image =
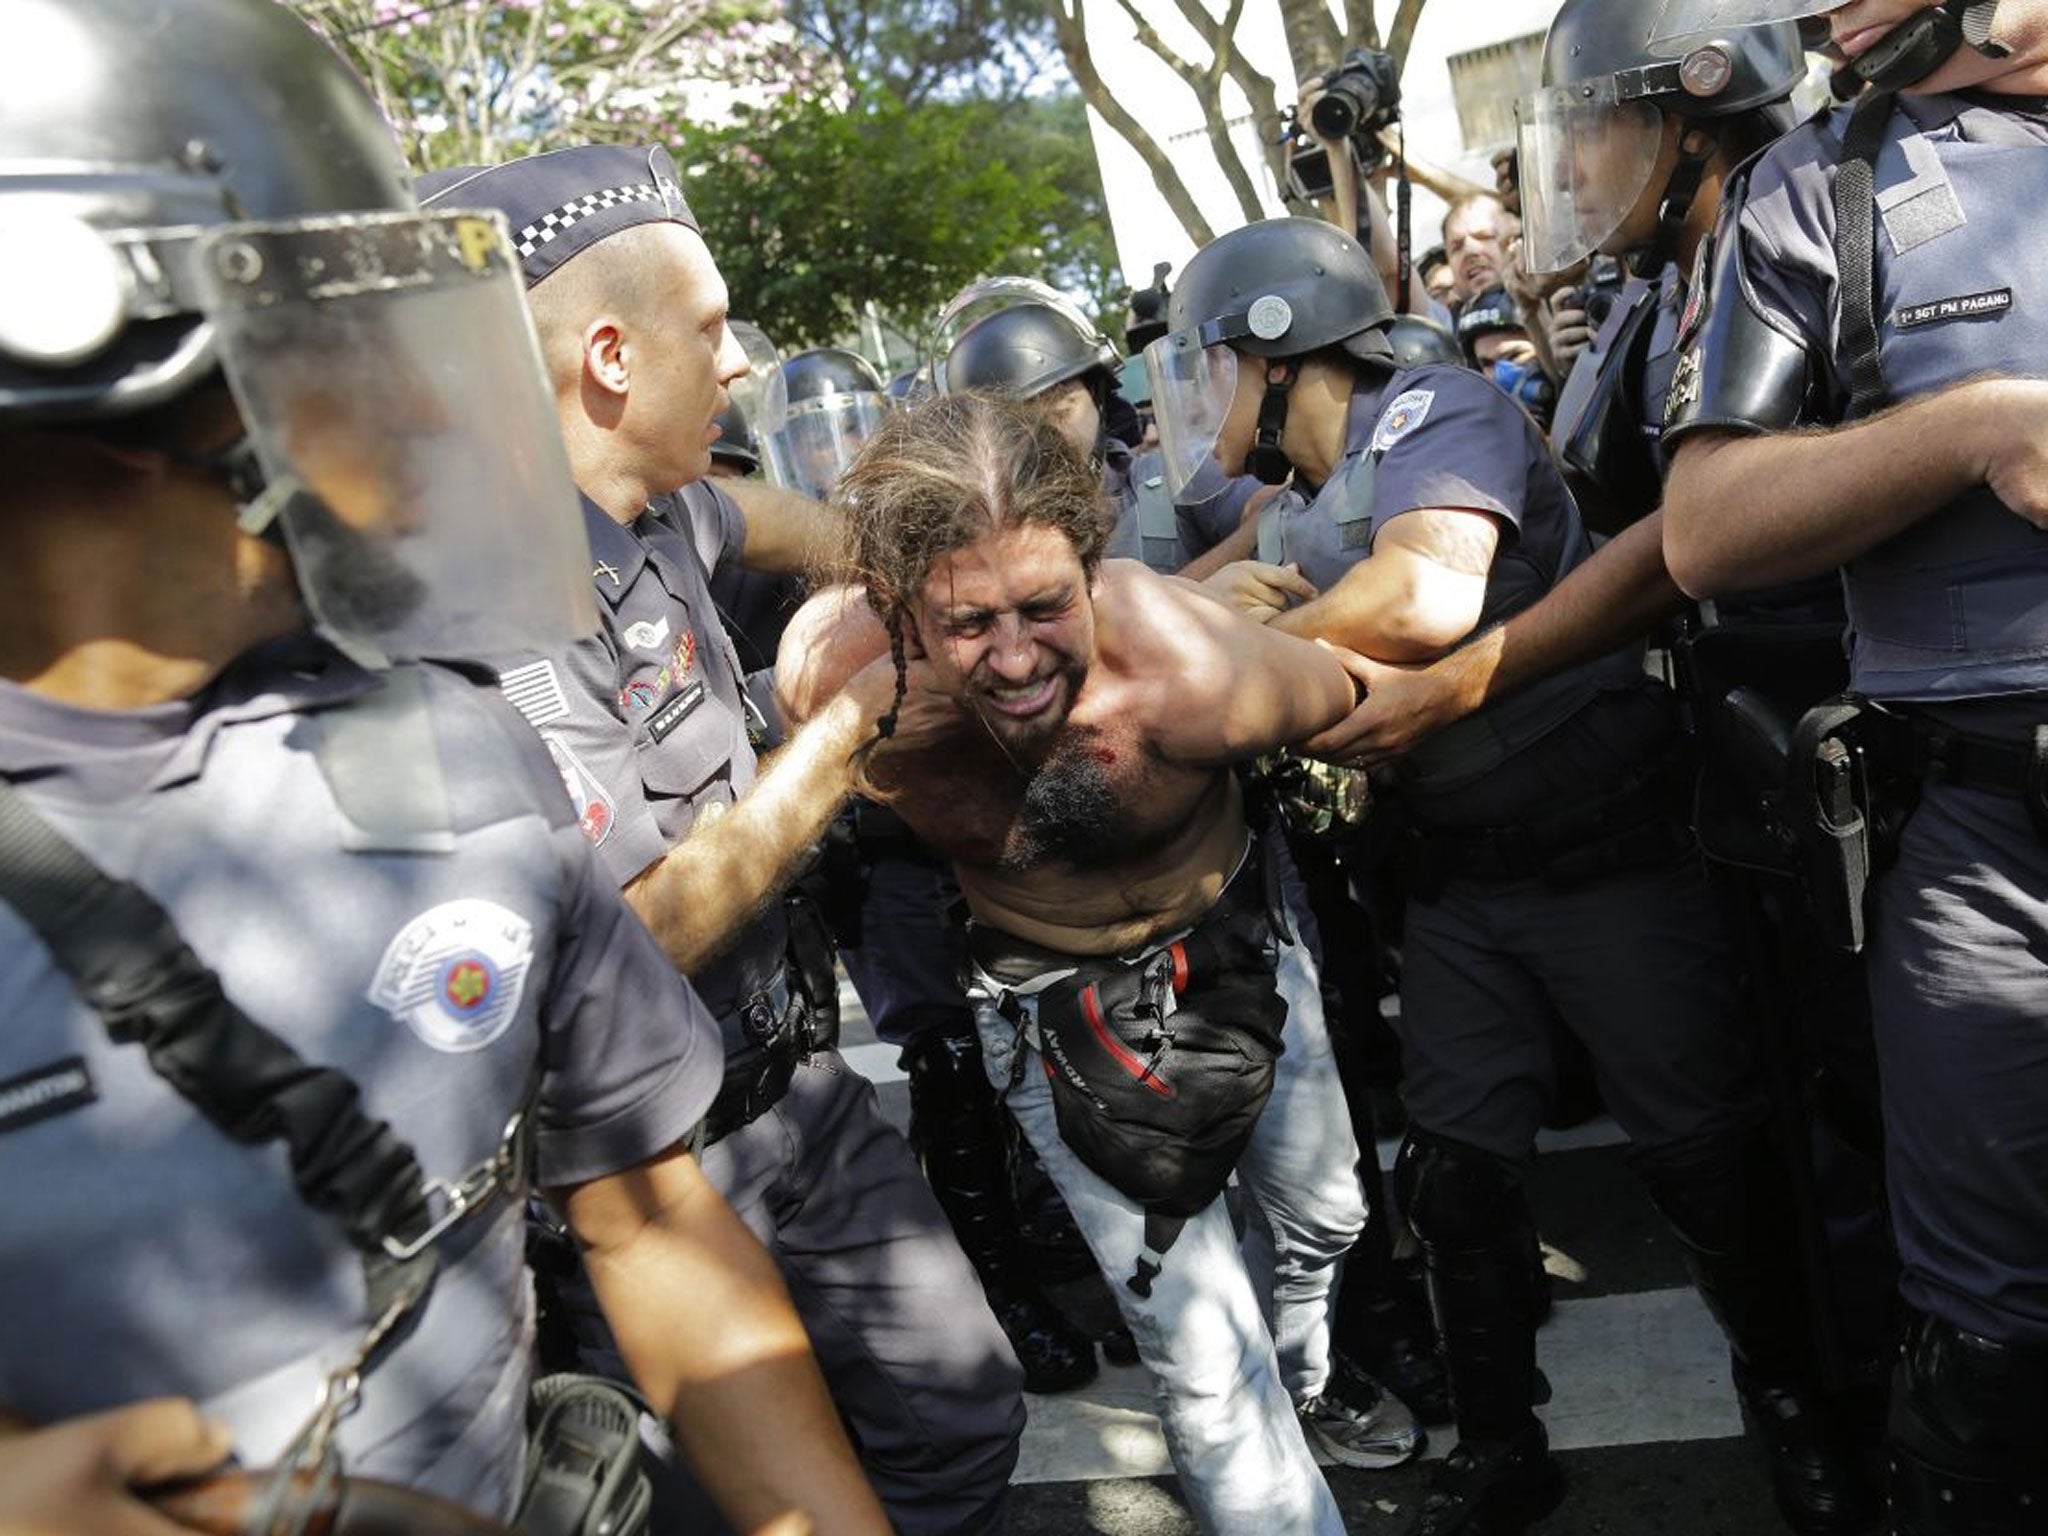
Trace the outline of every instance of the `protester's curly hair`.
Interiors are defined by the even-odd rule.
[[[937,560],[997,529],[1037,525],[1057,529],[1068,537],[1090,579],[1098,566],[1116,517],[1096,467],[1075,450],[1041,405],[978,392],[938,397],[887,419],[867,441],[840,483],[839,496],[849,509],[850,567],[889,632],[898,680],[896,703],[879,726],[882,738],[892,732],[906,681],[902,626]]]

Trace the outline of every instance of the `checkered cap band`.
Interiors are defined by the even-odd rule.
[[[581,251],[622,230],[647,222],[675,222],[699,228],[682,193],[675,164],[663,148],[613,145],[553,151],[495,167],[468,167],[429,173],[417,183],[423,205],[494,208],[505,214],[529,289]]]

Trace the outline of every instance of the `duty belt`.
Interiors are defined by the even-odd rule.
[[[749,995],[721,1024],[737,1021],[742,1035],[753,1044],[727,1056],[723,1083],[703,1123],[703,1142],[708,1146],[753,1122],[779,1101],[787,1091],[797,1064],[809,1053],[806,1036],[807,1006],[789,987],[786,975],[778,975],[769,987]]]
[[[1490,882],[1541,878],[1554,885],[1569,886],[1621,870],[1646,867],[1678,854],[1690,845],[1676,799],[1682,779],[1672,762],[1596,798],[1529,822],[1477,827],[1417,827],[1410,852],[1411,873],[1418,877],[1418,894],[1425,894],[1448,876]]]
[[[1925,782],[1942,783],[2021,800],[2039,836],[2048,844],[2048,724],[2036,725],[2028,738],[1988,737],[1962,731],[1911,705],[1889,707],[1907,723],[1905,767],[1910,776]]]

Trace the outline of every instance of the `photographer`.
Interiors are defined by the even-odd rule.
[[[1309,204],[1326,221],[1353,232],[1368,251],[1386,289],[1391,293],[1399,288],[1400,253],[1394,225],[1375,180],[1384,172],[1388,153],[1382,134],[1398,130],[1400,90],[1397,64],[1389,53],[1354,49],[1336,68],[1305,82],[1282,141],[1289,147],[1288,199]],[[1439,313],[1419,275],[1410,271],[1406,313],[1430,314],[1448,324],[1448,312]]]

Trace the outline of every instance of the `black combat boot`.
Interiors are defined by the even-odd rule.
[[[963,1250],[978,1275],[991,1308],[1023,1367],[1026,1390],[1042,1393],[1070,1390],[1093,1380],[1098,1369],[1093,1343],[1048,1301],[1017,1248],[1016,1216],[1000,1107],[985,1075],[979,1041],[970,1021],[959,1020],[922,1031],[902,1053],[911,1092],[910,1142]]]
[[[1914,1314],[1906,1329],[1893,1389],[1887,1451],[1891,1519],[1894,1536],[2035,1536],[2048,1527],[2048,1468],[2041,1453],[2043,1424],[2048,1424],[2048,1345],[1999,1343],[1929,1316]]]
[[[1642,1168],[1653,1198],[1679,1237],[1696,1287],[1729,1340],[1734,1381],[1749,1432],[1765,1453],[1777,1505],[1788,1527],[1804,1536],[1846,1536],[1872,1528],[1880,1511],[1879,1484],[1868,1426],[1874,1414],[1857,1402],[1858,1392],[1826,1392],[1814,1342],[1807,1283],[1800,1267],[1797,1221],[1773,1142],[1759,1135],[1734,1166],[1708,1170],[1648,1163]]]
[[[1515,1169],[1474,1149],[1412,1133],[1396,1170],[1405,1205],[1422,1247],[1430,1296],[1442,1343],[1461,1444],[1436,1469],[1419,1515],[1407,1536],[1512,1536],[1554,1509],[1564,1494],[1564,1477],[1532,1408],[1545,1393],[1535,1361],[1536,1300],[1529,1257],[1534,1231]]]

